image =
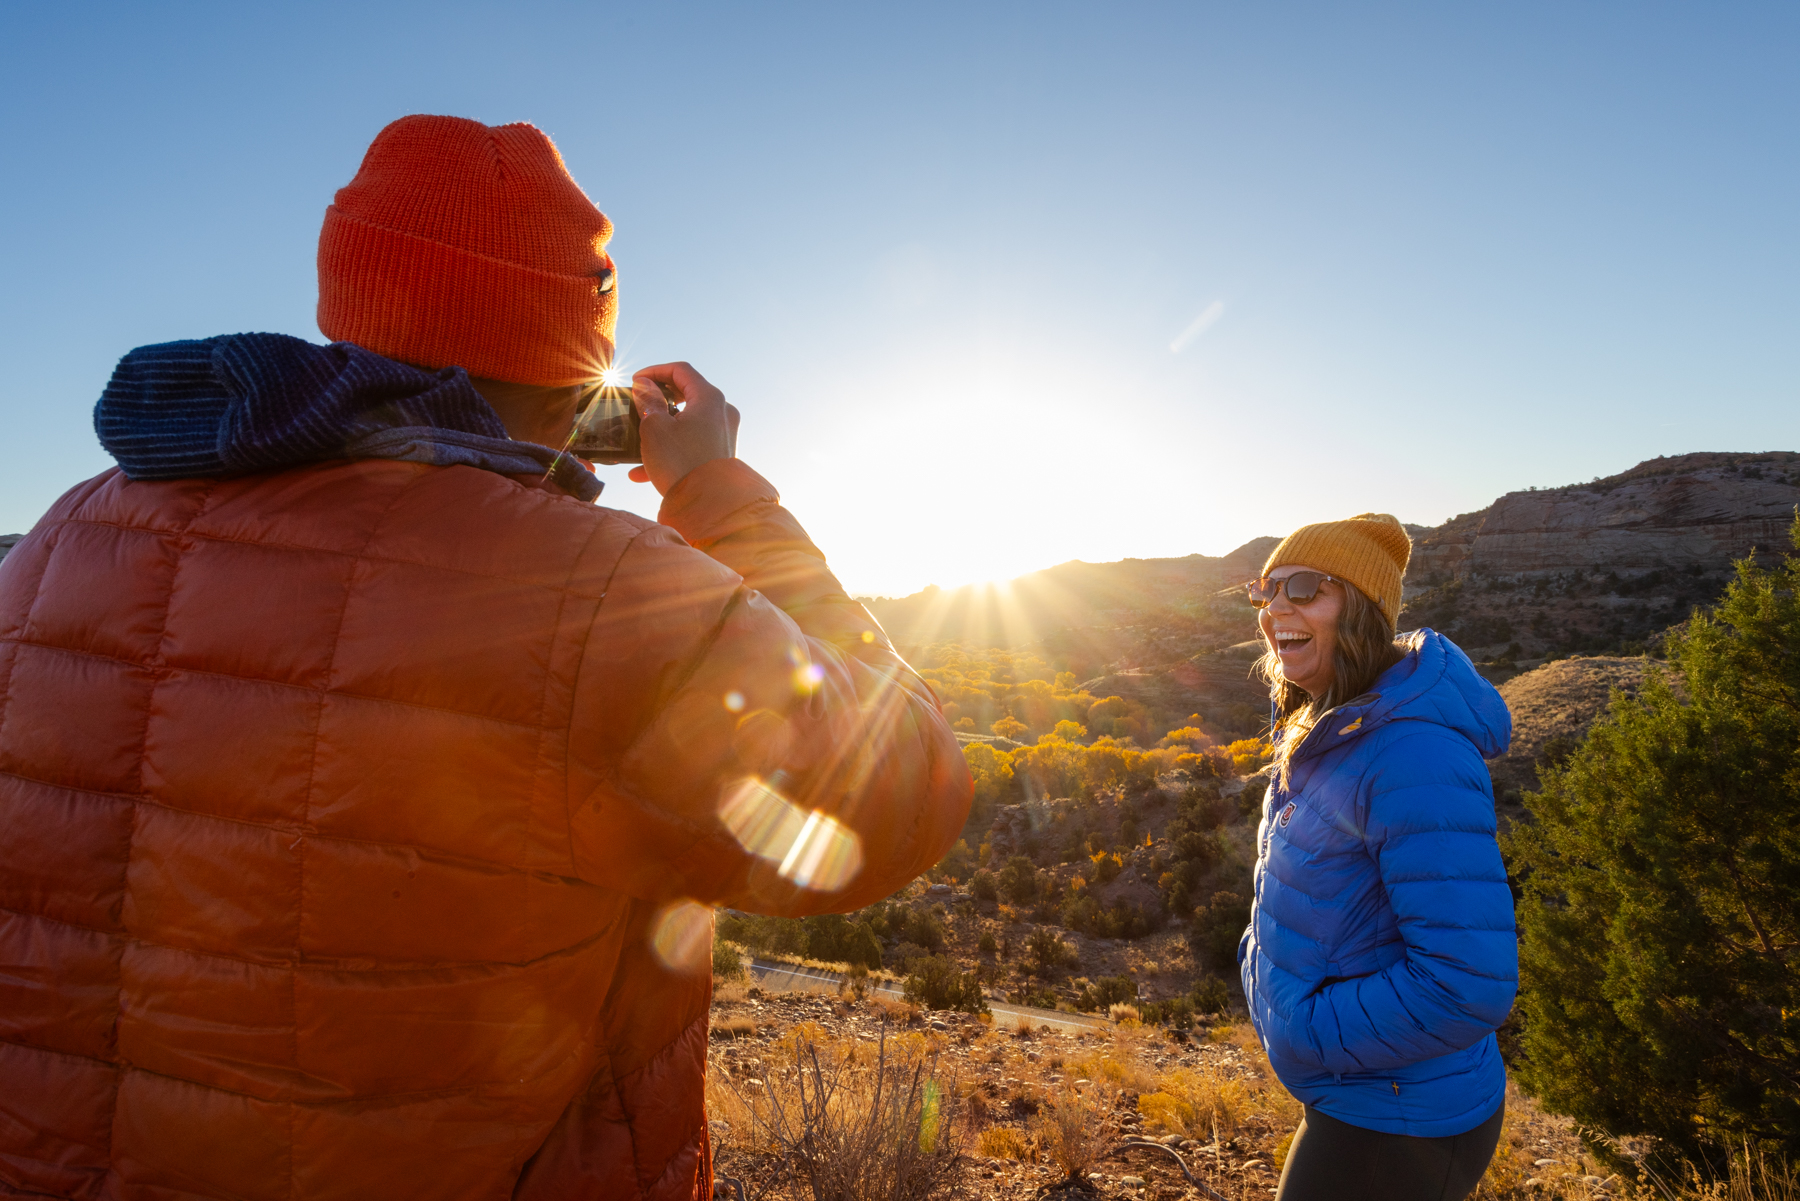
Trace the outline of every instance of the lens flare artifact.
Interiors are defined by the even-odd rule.
[[[778,875],[800,887],[827,892],[843,887],[860,871],[864,859],[857,834],[834,818],[820,811],[804,809],[780,794],[769,782],[750,776],[727,791],[720,808],[721,821],[745,850],[777,866]]]
[[[651,940],[652,948],[660,962],[671,971],[686,973],[698,971],[709,966],[713,926],[713,914],[711,909],[692,900],[684,899],[668,905],[657,916],[653,924]]]

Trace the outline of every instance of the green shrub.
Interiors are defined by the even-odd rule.
[[[1119,875],[1123,868],[1122,860],[1118,854],[1101,851],[1093,854],[1090,858],[1092,881],[1099,884],[1109,883]]]
[[[1690,1158],[1719,1157],[1721,1145],[1749,1142],[1790,1160],[1800,1155],[1800,974],[1793,949],[1800,941],[1800,558],[1791,554],[1774,570],[1743,561],[1714,614],[1699,612],[1665,646],[1682,689],[1653,669],[1636,698],[1615,693],[1611,711],[1561,763],[1542,768],[1543,791],[1524,795],[1534,821],[1517,823],[1503,845],[1524,894],[1517,907],[1520,941],[1520,1083],[1553,1110],[1616,1136],[1653,1135]],[[1791,535],[1800,548],[1800,516]]]
[[[1261,812],[1268,788],[1267,777],[1250,780],[1237,799],[1238,809],[1241,816],[1250,817],[1259,817]]]
[[[871,969],[881,968],[882,962],[882,946],[871,927],[866,922],[853,925],[851,937],[845,944],[842,960],[856,967]]]
[[[767,954],[808,955],[808,930],[801,919],[758,915],[719,913],[716,922],[716,938],[741,944],[752,951]]]
[[[1036,866],[1026,856],[1014,855],[1008,861],[999,875],[998,884],[999,893],[1014,904],[1029,904],[1036,900],[1038,895],[1038,875]]]
[[[908,911],[901,925],[900,935],[902,939],[934,952],[943,946],[947,934],[942,921],[928,909],[919,908]]]
[[[1193,1001],[1187,997],[1178,997],[1163,1001],[1140,1004],[1141,1020],[1147,1024],[1164,1025],[1183,1031],[1191,1029],[1194,1023],[1196,1007]]]
[[[991,931],[983,931],[978,940],[978,949],[982,954],[992,956],[998,953],[998,943]]]
[[[928,957],[931,953],[924,948],[907,941],[901,941],[886,958],[887,966],[900,973],[910,973],[913,963]]]
[[[993,872],[984,869],[976,871],[972,879],[971,890],[973,896],[977,901],[994,902],[998,901],[998,889],[996,877]]]
[[[734,945],[715,939],[712,950],[712,975],[716,978],[724,980],[735,980],[745,976],[746,968],[739,950]]]
[[[1079,956],[1074,947],[1065,942],[1052,929],[1039,927],[1026,940],[1026,951],[1037,974],[1046,976],[1060,969],[1079,963]]]
[[[1028,984],[1010,994],[1009,1000],[1014,1004],[1031,1006],[1047,1009],[1057,1009],[1059,1000],[1055,991],[1047,987],[1035,987]]]
[[[1162,863],[1157,883],[1168,912],[1179,915],[1190,912],[1194,898],[1211,887],[1220,867],[1231,859],[1221,826],[1224,803],[1218,797],[1215,785],[1207,784],[1188,788],[1178,801],[1178,808],[1166,831],[1166,858]]]
[[[932,870],[953,881],[960,882],[968,878],[975,869],[975,857],[966,840],[959,839]]]
[[[1249,900],[1232,891],[1217,891],[1207,902],[1196,909],[1188,930],[1188,940],[1206,969],[1217,972],[1225,972],[1235,968],[1238,945],[1249,921],[1250,907]]]
[[[978,978],[972,973],[959,973],[953,960],[938,956],[929,956],[915,960],[904,984],[904,999],[934,1010],[954,1010],[971,1013],[984,1013],[990,1010],[983,995]]]
[[[1196,980],[1187,998],[1196,1012],[1205,1014],[1222,1013],[1230,1008],[1234,994],[1241,991],[1241,987],[1228,982],[1220,976],[1206,975]]]
[[[1107,1008],[1116,1003],[1135,1001],[1138,994],[1138,987],[1135,981],[1126,976],[1120,975],[1084,985],[1077,995],[1073,1006],[1080,1012],[1090,1012]]]
[[[1152,933],[1157,928],[1157,920],[1140,906],[1116,902],[1110,907],[1102,906],[1097,898],[1084,892],[1065,904],[1061,912],[1062,924],[1089,937],[1136,939]]]

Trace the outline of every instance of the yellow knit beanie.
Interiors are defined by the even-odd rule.
[[[1308,566],[1353,584],[1378,605],[1390,624],[1396,622],[1402,596],[1402,579],[1411,553],[1410,539],[1398,520],[1389,514],[1365,513],[1349,519],[1303,526],[1280,542],[1263,567],[1263,576],[1282,564]]]

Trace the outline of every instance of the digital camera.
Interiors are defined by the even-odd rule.
[[[631,384],[598,384],[587,391],[578,409],[574,430],[568,449],[572,453],[597,464],[640,464],[642,460],[640,429],[641,417],[633,402]],[[670,412],[676,411],[671,402]]]

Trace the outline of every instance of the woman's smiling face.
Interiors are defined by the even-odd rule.
[[[1270,604],[1259,611],[1259,627],[1266,643],[1279,655],[1283,677],[1315,698],[1327,691],[1335,676],[1334,658],[1337,622],[1344,603],[1343,585],[1333,581],[1321,581],[1317,595],[1303,606],[1291,603],[1284,587]],[[1283,580],[1299,572],[1325,573],[1303,565],[1280,565],[1268,573],[1271,580]]]

